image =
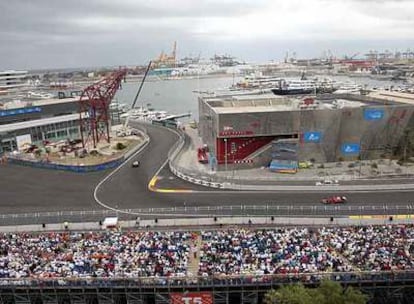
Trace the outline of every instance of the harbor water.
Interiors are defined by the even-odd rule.
[[[135,107],[137,108],[142,106],[164,111],[173,114],[181,114],[191,112],[192,115],[190,120],[194,119],[198,121],[198,96],[200,91],[212,91],[227,88],[241,80],[243,78],[230,76],[225,76],[198,78],[188,78],[167,80],[149,79],[145,82]],[[341,82],[346,82],[359,84],[368,88],[378,87],[387,88],[391,86],[397,87],[404,84],[401,82],[371,79],[367,77],[330,76],[325,76],[331,79]],[[118,90],[116,97],[117,102],[125,104],[130,107],[141,83],[140,80],[138,80],[122,83],[122,89]],[[320,79],[326,77],[318,75]],[[288,79],[291,77],[283,77]]]

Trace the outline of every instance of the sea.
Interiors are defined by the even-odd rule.
[[[140,95],[138,97],[135,108],[142,107],[140,106],[166,111],[171,114],[178,114],[191,113],[191,120],[198,120],[198,97],[201,91],[212,91],[227,88],[241,80],[241,77],[225,76],[218,77],[198,78],[189,78],[165,80],[156,80],[152,79],[148,81],[144,82]],[[141,82],[136,81],[128,82],[122,83],[122,88],[117,93],[115,97],[118,103],[122,103],[131,106],[140,86]]]
[[[194,120],[198,121],[198,100],[199,92],[211,91],[228,88],[244,78],[230,75],[229,76],[201,77],[174,79],[163,79],[149,78],[144,83],[142,89],[135,106],[137,108],[142,106],[156,110],[166,111],[170,114],[178,114],[191,113],[190,120]],[[403,86],[403,82],[398,82],[387,80],[378,80],[365,77],[334,76],[331,75],[325,77],[338,81],[360,84],[369,88],[377,87],[386,88],[392,86]],[[141,84],[141,79],[123,82],[122,87],[117,93],[115,97],[117,102],[131,106]],[[317,76],[321,79],[326,76]]]

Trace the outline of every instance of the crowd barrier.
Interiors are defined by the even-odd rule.
[[[149,140],[146,129],[143,126],[142,129],[138,130],[144,136],[144,141],[139,145],[128,151],[123,155],[115,159],[102,163],[94,165],[67,165],[44,161],[34,160],[25,159],[18,156],[9,155],[6,157],[8,162],[14,164],[39,168],[68,171],[79,173],[83,173],[99,171],[105,170],[117,167],[137,151],[142,145],[146,144]]]
[[[364,272],[330,272],[308,273],[295,273],[264,275],[245,274],[241,275],[234,275],[175,277],[128,277],[100,278],[93,277],[85,278],[22,278],[18,279],[0,278],[0,287],[45,288],[74,287],[105,287],[152,288],[187,287],[197,286],[204,287],[229,286],[256,286],[260,285],[275,286],[282,284],[295,283],[300,282],[306,284],[313,284],[327,279],[349,284],[389,284],[397,282],[406,282],[414,281],[414,271],[396,271]]]
[[[184,150],[185,140],[184,141],[185,134],[183,134],[181,130],[178,129],[179,139],[170,150],[168,154],[169,164],[170,171],[175,175],[180,178],[191,183],[214,188],[224,188],[224,184],[217,182],[212,182],[211,180],[207,180],[196,177],[187,172],[185,172],[186,170],[177,166],[176,162],[177,158]]]
[[[110,169],[119,166],[124,160],[123,156],[114,160],[99,164],[95,165],[66,165],[53,163],[49,162],[39,161],[34,161],[23,159],[16,158],[8,156],[7,159],[8,162],[14,164],[39,168],[68,171],[79,173],[85,173],[89,172],[100,171]]]

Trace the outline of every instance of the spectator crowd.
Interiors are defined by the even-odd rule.
[[[252,275],[259,276],[269,274],[311,274],[323,272],[335,272],[339,273],[365,271],[413,270],[414,230],[412,225],[386,225],[382,226],[365,226],[317,228],[297,227],[283,227],[271,229],[252,229],[242,228],[236,229],[193,232],[121,231],[99,231],[83,233],[66,231],[57,233],[6,233],[0,235],[0,278],[107,278],[170,277],[179,278],[191,275],[190,266],[195,260],[199,276],[207,277],[214,276]]]

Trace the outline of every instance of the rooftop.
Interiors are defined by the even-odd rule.
[[[0,125],[0,133],[9,132],[24,129],[52,124],[57,123],[70,121],[79,120],[79,114],[77,113],[73,114],[58,116],[53,117],[27,121],[8,124],[4,125]]]
[[[270,112],[304,110],[310,109],[317,110],[329,109],[354,108],[370,105],[372,105],[372,103],[342,98],[334,98],[321,100],[313,98],[297,98],[282,96],[278,96],[271,94],[260,94],[262,95],[234,96],[204,98],[205,102],[210,106],[215,113],[220,114],[245,113]]]
[[[414,105],[414,94],[391,91],[377,91],[369,93],[369,96],[389,102],[397,102],[407,104]]]
[[[38,106],[42,106],[54,104],[59,104],[73,102],[78,102],[80,98],[81,97],[77,96],[75,97],[66,98],[58,99],[60,98],[44,99],[33,100],[27,101],[15,100],[4,103],[2,108],[5,109],[14,109],[27,107]]]

